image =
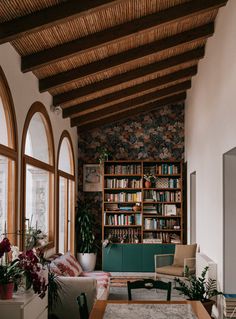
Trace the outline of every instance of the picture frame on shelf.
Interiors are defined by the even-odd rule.
[[[102,181],[101,166],[98,164],[84,164],[83,167],[83,191],[86,192],[101,192],[102,190]]]

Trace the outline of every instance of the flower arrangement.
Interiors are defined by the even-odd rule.
[[[16,289],[22,283],[24,278],[26,283],[26,290],[32,287],[34,292],[38,294],[42,298],[43,298],[47,289],[46,279],[43,275],[43,268],[39,261],[37,256],[33,250],[28,250],[23,252],[16,256],[16,250],[13,246],[12,247],[8,238],[4,238],[0,243],[0,284],[6,284],[13,283]]]
[[[12,260],[9,254],[11,251],[11,246],[10,242],[8,238],[4,238],[0,243],[0,284],[5,284],[12,283],[17,284],[23,274],[23,270],[19,267],[19,261],[18,259]]]

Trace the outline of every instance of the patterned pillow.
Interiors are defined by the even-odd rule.
[[[70,252],[65,253],[67,254],[62,255],[54,260],[51,264],[52,264],[52,271],[63,276],[68,276],[72,277],[79,276],[82,271],[82,269],[80,265],[73,255],[71,255]]]

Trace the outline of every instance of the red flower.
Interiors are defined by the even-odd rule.
[[[0,243],[0,258],[5,254],[3,253],[7,253],[11,251],[11,247],[10,242],[8,238],[4,238]]]

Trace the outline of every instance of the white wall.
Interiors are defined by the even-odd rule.
[[[186,104],[185,131],[186,140],[185,141],[186,153],[185,157],[188,165],[188,195],[189,191],[190,180],[189,176],[191,172],[196,171],[197,177],[196,193],[197,221],[197,242],[200,246],[201,251],[206,254],[218,264],[218,277],[222,289],[223,277],[222,271],[223,267],[223,154],[236,146],[236,0],[229,0],[227,6],[220,9],[216,21],[214,36],[207,41],[206,52],[205,58],[199,64],[198,75],[194,78],[192,88],[188,93]]]
[[[32,72],[24,74],[21,71],[21,62],[20,57],[10,44],[5,44],[0,46],[0,64],[5,74],[12,96],[17,119],[19,162],[19,183],[18,187],[20,187],[20,161],[21,149],[22,135],[25,119],[28,111],[32,104],[37,101],[43,103],[46,108],[50,118],[52,126],[54,138],[55,156],[55,165],[57,162],[57,153],[59,141],[62,132],[64,130],[68,130],[72,139],[75,156],[76,173],[77,171],[77,151],[78,147],[77,142],[77,133],[75,128],[71,129],[69,119],[63,119],[61,115],[57,115],[49,110],[52,103],[52,98],[50,94],[46,93],[39,93],[38,86],[38,79],[34,76]],[[19,204],[20,196],[18,196],[18,212],[20,208]]]

